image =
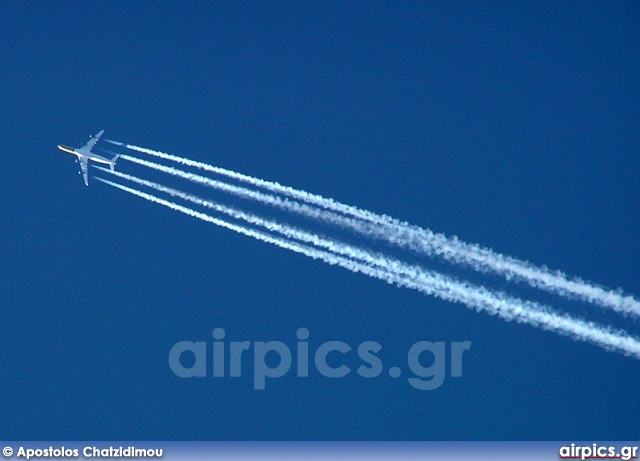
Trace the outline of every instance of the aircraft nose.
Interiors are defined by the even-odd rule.
[[[74,154],[74,149],[71,147],[63,145],[58,145],[57,147],[61,150],[68,153]]]

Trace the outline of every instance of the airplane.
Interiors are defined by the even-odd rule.
[[[77,156],[76,162],[80,162],[80,171],[83,176],[85,184],[88,186],[88,174],[89,160],[104,164],[108,164],[113,172],[114,170],[116,161],[120,155],[117,155],[111,159],[106,158],[96,154],[91,151],[104,132],[102,129],[97,135],[92,137],[85,145],[79,148],[75,148],[64,145],[57,145],[58,148],[63,151]]]

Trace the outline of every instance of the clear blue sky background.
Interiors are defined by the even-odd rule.
[[[523,325],[514,324],[312,260],[176,213],[96,182],[85,188],[71,157],[55,149],[58,142],[79,146],[100,128],[110,138],[178,154],[328,196],[601,283],[639,295],[640,8],[637,2],[539,2],[3,2],[0,6],[0,143],[2,147],[0,239],[0,437],[7,439],[479,439],[632,439],[640,426],[639,361]],[[420,392],[385,373],[369,381],[354,374],[334,381],[314,373],[305,381],[290,374],[268,383],[265,392],[252,390],[252,379],[178,379],[168,367],[168,351],[178,340],[208,341],[215,326],[225,328],[228,340],[279,340],[293,346],[297,327],[309,328],[311,349],[328,340],[381,342],[385,366],[402,364],[407,350],[415,341],[472,341],[461,379],[448,378],[436,391]],[[638,332],[637,321],[624,324]]]

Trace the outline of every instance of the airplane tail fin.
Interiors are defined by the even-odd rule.
[[[119,157],[119,155],[115,155],[112,159],[110,165],[111,172],[112,171],[114,171],[116,162]]]

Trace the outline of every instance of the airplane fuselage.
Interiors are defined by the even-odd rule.
[[[96,154],[92,152],[83,152],[82,149],[75,149],[71,147],[64,145],[58,145],[58,148],[63,151],[77,156],[80,161],[83,157],[89,160],[95,161],[95,162],[109,165],[113,163],[112,160]]]

